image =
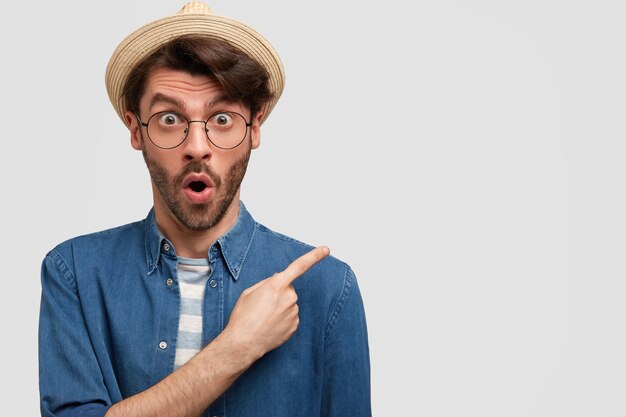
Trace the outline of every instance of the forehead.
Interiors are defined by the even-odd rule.
[[[164,68],[152,69],[147,77],[145,86],[144,93],[141,99],[141,107],[147,106],[152,107],[165,98],[171,98],[173,103],[177,103],[185,107],[200,104],[206,105],[217,101],[225,101],[225,97],[224,92],[220,85],[211,77],[203,75],[193,75],[184,71]]]

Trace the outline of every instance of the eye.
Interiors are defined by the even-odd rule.
[[[217,126],[224,127],[230,126],[233,122],[233,116],[228,113],[217,113],[211,117],[211,123]]]
[[[184,123],[182,117],[177,114],[178,113],[170,112],[163,112],[159,117],[159,123],[166,126],[170,126],[177,125],[177,124]]]

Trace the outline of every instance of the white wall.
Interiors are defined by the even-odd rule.
[[[286,92],[263,129],[262,147],[254,153],[242,197],[256,218],[274,229],[314,244],[328,244],[336,255],[350,263],[358,274],[369,320],[375,416],[620,416],[626,414],[626,302],[626,245],[625,196],[626,30],[623,1],[405,1],[213,1],[214,12],[240,19],[264,33],[281,54],[287,73]],[[45,2],[39,0],[3,5],[0,86],[4,129],[0,157],[2,195],[1,248],[4,275],[0,303],[5,398],[0,404],[0,415],[38,415],[36,335],[39,298],[39,265],[47,250],[66,238],[143,218],[151,205],[148,178],[141,156],[130,148],[127,132],[109,104],[104,85],[104,70],[110,54],[125,35],[144,23],[173,13],[183,4],[170,1]]]

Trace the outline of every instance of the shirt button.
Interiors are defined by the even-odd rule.
[[[215,288],[218,284],[216,280],[212,279],[209,283],[210,287]]]
[[[173,284],[173,280],[172,278],[168,278],[166,281],[166,285],[169,286],[171,286]]]
[[[165,251],[169,251],[170,249],[170,245],[167,243],[166,242],[163,246],[163,248]]]
[[[167,343],[165,341],[161,341],[159,344],[159,348],[163,350],[167,348]]]

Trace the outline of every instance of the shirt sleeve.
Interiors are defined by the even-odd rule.
[[[347,267],[343,290],[327,326],[324,356],[325,360],[324,383],[322,403],[322,417],[371,417],[370,380],[370,369],[368,340],[365,316],[362,300],[355,276],[352,270]]]
[[[39,365],[40,405],[42,417],[103,417],[111,403],[90,338],[83,312],[75,277],[71,269],[58,252],[52,251],[44,259],[41,273],[42,293],[40,311],[39,334]]]

